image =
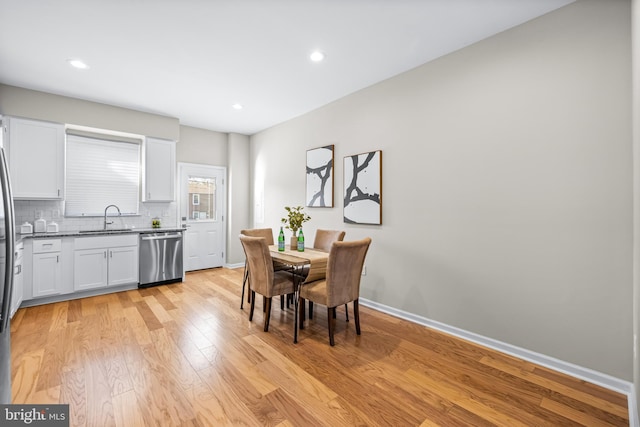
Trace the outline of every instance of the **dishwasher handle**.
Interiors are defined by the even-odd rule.
[[[168,235],[150,236],[145,236],[141,237],[141,240],[145,241],[152,240],[161,240],[174,239],[178,239],[182,237],[182,235],[180,234],[176,234],[172,235]]]

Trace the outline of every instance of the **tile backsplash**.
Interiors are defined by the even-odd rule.
[[[88,217],[64,217],[64,201],[52,200],[15,200],[16,228],[19,232],[20,225],[26,222],[33,224],[35,220],[40,218],[39,214],[49,223],[53,221],[59,225],[59,231],[79,231],[99,229],[104,226],[104,216]],[[179,225],[176,203],[155,203],[141,203],[139,208],[140,214],[132,216],[111,216],[115,212],[112,208],[109,212],[109,221],[114,221],[108,228],[151,228],[151,222],[153,218],[160,218],[162,227],[175,227]]]

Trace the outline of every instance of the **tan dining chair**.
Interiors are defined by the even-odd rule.
[[[345,235],[345,231],[333,230],[317,229],[314,240],[313,248],[318,249],[329,252],[333,243],[337,241],[343,241]],[[309,300],[309,318],[312,319],[313,317],[313,301]],[[346,321],[349,321],[348,306],[345,304]]]
[[[244,229],[239,232],[243,235],[254,237],[262,237],[266,240],[266,245],[269,246],[274,244],[273,232],[271,228],[261,228],[257,229]],[[241,304],[240,308],[243,309],[243,305],[245,292],[245,288],[248,282],[248,288],[250,288],[249,274],[246,259],[243,277],[242,289]],[[287,269],[287,266],[276,262],[274,265],[274,269],[277,271]],[[247,302],[251,302],[251,296],[250,292],[247,292]],[[281,308],[283,308],[284,300],[281,300]]]
[[[304,312],[304,299],[327,306],[327,311],[330,345],[334,346],[335,312],[336,307],[353,301],[354,317],[357,335],[361,334],[358,302],[359,296],[361,274],[367,252],[371,242],[370,237],[356,241],[336,242],[332,244],[327,263],[327,270],[325,279],[301,285],[299,297],[299,306]],[[304,328],[304,313],[300,314],[300,329]]]
[[[272,296],[294,294],[294,279],[292,273],[285,271],[274,271],[273,262],[265,237],[253,237],[244,235],[240,235],[240,239],[246,256],[250,286],[251,300],[249,319],[251,321],[253,317],[255,302],[255,293],[261,294],[265,297],[264,332],[268,331],[270,317]]]

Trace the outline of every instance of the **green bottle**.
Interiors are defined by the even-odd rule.
[[[278,237],[278,250],[280,251],[284,251],[285,249],[285,238],[283,230],[283,228],[281,225],[280,230]]]
[[[298,237],[297,248],[299,252],[303,252],[304,250],[304,236],[302,230],[303,229],[300,229]]]

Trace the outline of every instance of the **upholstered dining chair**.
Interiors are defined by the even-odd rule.
[[[265,298],[264,331],[268,332],[271,308],[271,301],[273,296],[285,295],[294,293],[294,280],[293,276],[290,272],[282,271],[274,271],[273,262],[265,237],[253,237],[244,235],[240,235],[240,240],[246,255],[250,285],[249,290],[251,294],[251,301],[249,319],[251,321],[253,317],[255,302],[255,293],[262,294]]]
[[[333,243],[337,241],[343,241],[345,235],[345,231],[333,230],[317,229],[314,240],[313,247],[315,249],[319,249],[324,251],[329,252]],[[309,318],[312,319],[313,317],[313,301],[309,300]],[[346,321],[349,321],[348,306],[345,304]]]
[[[361,334],[358,302],[361,274],[367,252],[371,242],[370,237],[356,241],[336,242],[332,244],[327,263],[327,270],[325,279],[302,285],[299,296],[299,307],[304,307],[304,299],[327,306],[328,325],[330,346],[334,346],[334,338],[335,320],[334,315],[336,307],[353,301],[354,317],[357,335]],[[304,328],[304,313],[300,313],[300,329]]]
[[[262,237],[266,240],[266,245],[269,246],[274,244],[273,232],[271,228],[262,228],[258,229],[244,229],[239,232],[243,235],[254,237]],[[250,289],[249,272],[247,266],[247,262],[245,259],[245,265],[243,279],[242,289],[241,304],[240,308],[243,309],[243,305],[245,292],[245,288],[249,280],[249,287]],[[282,270],[288,268],[284,265],[276,262],[274,265],[274,269],[277,271]],[[251,296],[250,292],[247,292],[247,302],[251,302]],[[281,306],[284,304],[281,300]]]

